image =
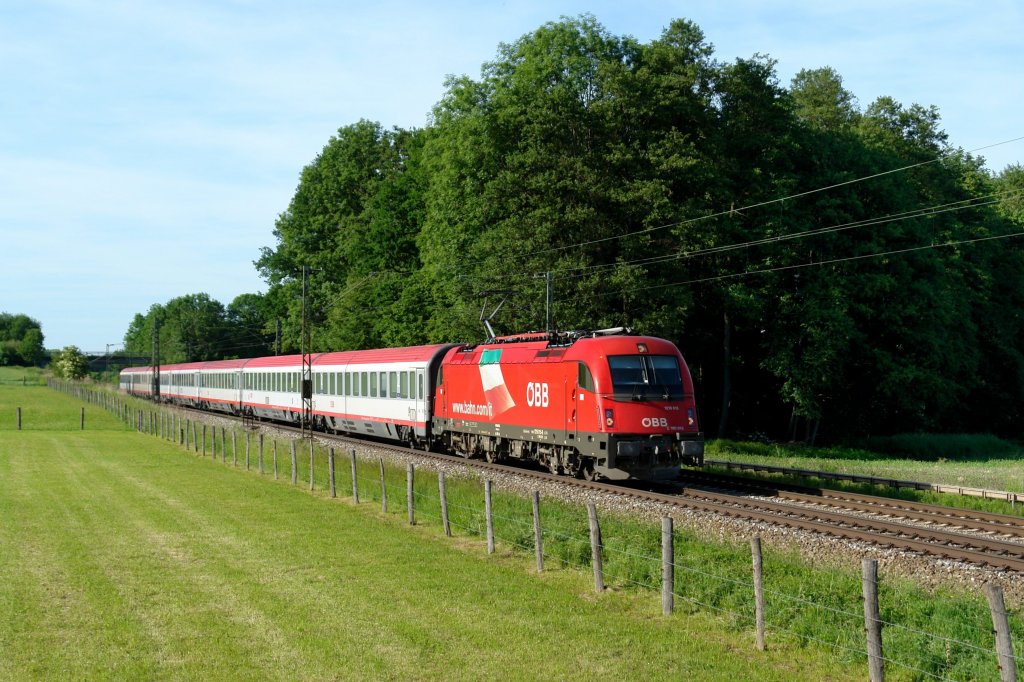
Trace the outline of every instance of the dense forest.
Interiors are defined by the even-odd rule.
[[[255,264],[269,286],[267,294],[244,294],[226,308],[202,294],[181,297],[137,316],[126,335],[127,350],[146,354],[159,321],[162,362],[244,356],[299,349],[302,268],[311,268],[307,295],[314,351],[483,339],[482,313],[505,301],[492,323],[499,334],[545,328],[546,281],[551,280],[553,322],[558,329],[593,329],[623,325],[677,342],[694,371],[705,429],[711,435],[737,434],[820,441],[906,431],[986,431],[1020,437],[1024,423],[1024,168],[1015,165],[993,174],[981,158],[950,145],[935,108],[881,97],[863,107],[831,67],[805,69],[785,87],[765,55],[722,63],[697,25],[676,19],[650,44],[609,33],[591,15],[550,23],[500,48],[478,78],[452,76],[425,129],[403,130],[364,120],[342,127],[303,172],[292,202],[276,221],[274,239]]]

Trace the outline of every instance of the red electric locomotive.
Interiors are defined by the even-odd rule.
[[[482,456],[493,462],[507,458],[536,461],[553,472],[588,478],[604,477],[610,479],[675,477],[681,464],[703,464],[703,437],[699,427],[691,376],[682,355],[672,343],[663,339],[630,335],[623,329],[584,333],[534,334],[505,338],[477,346],[461,346],[448,351],[442,363],[435,394],[431,436],[435,445],[469,457]]]

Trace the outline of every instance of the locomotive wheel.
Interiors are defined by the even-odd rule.
[[[592,461],[589,461],[581,467],[580,473],[580,477],[585,480],[592,482],[598,480],[598,475],[595,469]]]

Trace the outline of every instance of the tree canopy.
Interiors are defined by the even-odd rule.
[[[500,334],[545,328],[545,282],[553,281],[553,323],[561,329],[627,326],[677,342],[695,372],[704,425],[714,435],[760,432],[808,440],[915,430],[988,430],[1020,436],[1024,393],[1024,264],[1018,236],[1024,229],[1024,173],[1019,165],[992,175],[981,160],[950,145],[937,108],[880,97],[863,108],[832,67],[804,68],[788,85],[780,83],[771,57],[760,55],[720,63],[698,25],[681,19],[670,22],[659,38],[647,43],[609,33],[593,16],[553,21],[499,48],[478,79],[452,76],[425,129],[403,130],[364,120],[342,127],[303,171],[293,199],[275,223],[273,246],[264,248],[255,265],[271,287],[264,297],[225,308],[201,295],[182,297],[136,317],[125,341],[148,350],[155,320],[160,319],[163,360],[214,358],[267,352],[269,325],[281,319],[285,352],[299,349],[304,267],[308,315],[315,351],[438,342],[482,339],[481,312],[505,301],[493,324]]]
[[[11,314],[4,312],[0,312],[0,366],[27,366],[40,365],[46,359],[46,352],[44,346],[44,336],[39,322],[24,314]]]

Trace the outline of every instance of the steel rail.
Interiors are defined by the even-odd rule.
[[[710,485],[720,484],[729,488],[747,490],[807,504],[818,505],[826,504],[850,510],[881,515],[890,515],[912,520],[990,533],[995,533],[1024,539],[1024,518],[1016,516],[911,501],[846,491],[779,484],[736,476],[730,476],[697,471],[685,471],[682,479]]]

